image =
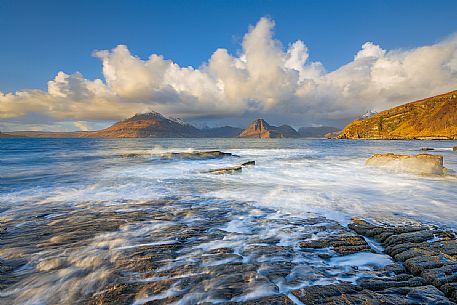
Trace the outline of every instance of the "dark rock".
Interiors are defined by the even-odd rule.
[[[410,275],[403,274],[392,278],[377,278],[367,279],[361,282],[360,285],[362,288],[374,291],[383,290],[388,288],[399,287],[409,287],[422,286],[426,284],[424,279],[420,277],[413,277]]]
[[[383,241],[383,242],[386,246],[407,243],[418,243],[426,241],[432,239],[434,236],[434,232],[430,230],[423,230],[421,231],[407,232],[405,233],[397,234],[390,236]]]
[[[419,150],[424,151],[431,151],[436,150],[434,148],[424,147],[426,148],[422,148]]]
[[[257,163],[254,161],[248,161],[243,163],[242,162],[241,166],[247,166],[254,165]]]
[[[363,220],[353,218],[353,223],[348,226],[358,233],[373,237],[385,246],[385,252],[393,257],[396,261],[403,262],[407,272],[417,277],[406,280],[401,280],[397,277],[384,279],[375,278],[366,280],[361,283],[362,287],[373,290],[383,289],[383,293],[391,288],[394,293],[402,293],[410,298],[416,297],[418,304],[449,304],[449,301],[437,293],[437,288],[441,289],[451,300],[457,301],[457,296],[453,288],[457,282],[457,240],[452,232],[439,231],[426,226],[395,226],[373,225]],[[424,286],[430,284],[434,286]],[[418,286],[411,290],[413,286]],[[392,287],[387,289],[384,287]]]
[[[220,168],[207,171],[206,173],[217,174],[232,174],[237,172],[241,172],[242,170],[242,166],[236,166],[232,167]]]
[[[445,264],[444,263],[439,256],[418,256],[409,259],[405,261],[405,266],[407,270],[413,274],[417,275],[421,273],[426,269],[438,268],[443,266]]]
[[[278,295],[278,296],[265,297],[263,298],[257,299],[241,302],[228,302],[222,304],[226,305],[294,305],[295,303],[290,300],[287,296],[282,295]],[[204,304],[200,304],[198,305],[202,305]]]
[[[341,255],[346,255],[364,251],[373,251],[363,237],[357,235],[341,234],[341,235],[319,240],[314,240],[304,241],[300,243],[300,247],[303,248],[319,249],[332,247],[335,252]]]

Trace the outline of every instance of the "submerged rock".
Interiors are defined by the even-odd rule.
[[[242,166],[236,166],[232,167],[220,168],[207,171],[206,173],[217,174],[232,174],[237,172],[241,172],[242,170]]]
[[[249,166],[257,164],[254,162],[256,161],[250,160],[252,161],[248,161],[241,164],[242,168],[244,166]]]
[[[447,173],[447,169],[443,165],[443,156],[426,154],[410,155],[402,155],[389,153],[387,154],[375,154],[366,161],[367,166],[383,168],[417,174],[434,175],[442,175]]]
[[[181,158],[182,159],[206,159],[221,158],[230,156],[234,156],[230,153],[226,153],[221,151],[216,150],[214,151],[203,151],[181,152],[171,152],[158,154],[150,153],[125,153],[120,156],[126,158],[145,157],[159,157],[165,159]]]
[[[204,151],[182,152],[175,152],[165,153],[160,155],[161,158],[175,158],[194,159],[201,159],[218,158],[227,157],[233,155],[231,153],[227,153],[220,151],[214,150],[216,151]]]
[[[242,165],[221,168],[210,170],[203,173],[220,174],[231,174],[239,172],[241,172],[243,167],[254,165],[255,165],[255,161],[248,161],[241,164]]]

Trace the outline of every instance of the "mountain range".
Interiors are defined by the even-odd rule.
[[[137,114],[132,117],[116,123],[105,129],[97,131],[55,132],[32,131],[0,132],[0,138],[28,137],[37,138],[233,138],[237,137],[244,138],[296,138],[309,136],[312,137],[324,137],[327,129],[319,127],[310,127],[299,129],[308,131],[301,134],[289,125],[282,125],[278,127],[269,124],[263,119],[256,119],[245,129],[228,126],[212,128],[204,128],[200,129],[179,119],[168,117],[156,112],[148,112],[150,113]]]
[[[350,123],[340,132],[337,128],[325,126],[319,127],[303,127],[297,130],[288,125],[275,126],[268,124],[265,120],[260,118],[255,120],[245,129],[228,126],[213,128],[204,128],[200,129],[179,119],[168,117],[156,112],[137,114],[125,120],[116,123],[105,129],[97,131],[55,132],[31,131],[0,132],[0,138],[28,137],[45,138],[236,138],[298,138],[313,137],[318,138],[327,137],[345,139],[457,139],[457,90],[451,92],[412,102],[377,113],[371,111],[369,115],[362,116]]]

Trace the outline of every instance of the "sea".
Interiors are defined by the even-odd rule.
[[[353,216],[375,222],[412,223],[419,222],[451,230],[457,229],[457,153],[452,150],[457,141],[407,141],[296,139],[24,139],[0,139],[0,304],[89,304],[98,298],[109,304],[108,290],[121,282],[125,291],[125,304],[141,304],[160,300],[164,304],[179,304],[220,303],[245,300],[287,292],[300,287],[345,281],[354,282],[392,261],[381,252],[350,255],[344,258],[301,249],[299,243],[346,231]],[[450,176],[423,176],[365,166],[365,160],[375,153],[419,154],[424,147],[435,148],[425,153],[442,155]],[[233,154],[222,158],[163,158],[163,153],[217,150]],[[207,172],[213,169],[236,166],[248,161],[255,161],[255,165],[243,167],[241,172],[216,175]]]

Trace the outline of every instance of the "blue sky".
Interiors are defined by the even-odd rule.
[[[332,1],[328,0],[278,1],[147,1],[81,0],[77,1],[47,0],[38,1],[0,0],[0,130],[88,130],[101,128],[135,113],[154,110],[169,116],[179,117],[196,124],[244,126],[257,117],[263,117],[273,124],[289,123],[295,127],[317,125],[342,126],[369,110],[380,111],[407,102],[457,89],[457,0],[427,1],[416,0],[390,1]]]
[[[240,42],[248,26],[256,23],[261,16],[268,16],[276,22],[275,36],[285,45],[298,39],[303,40],[310,49],[310,58],[322,62],[328,70],[332,70],[349,61],[365,41],[372,41],[387,49],[408,48],[434,43],[457,31],[455,16],[457,1],[407,1],[331,1],[327,0],[295,1],[118,1],[108,0],[93,1],[80,0],[76,1],[46,0],[35,1],[13,0],[0,0],[0,36],[2,41],[0,51],[0,91],[7,92],[27,88],[45,89],[48,81],[60,70],[69,73],[80,71],[89,79],[101,77],[100,61],[90,55],[96,49],[110,49],[119,44],[126,44],[133,53],[145,59],[152,53],[161,54],[183,66],[200,66],[216,48],[223,47],[234,53],[239,49]]]

